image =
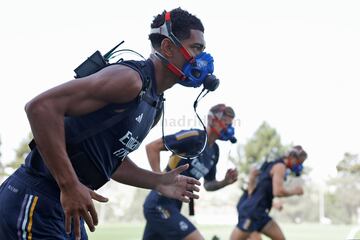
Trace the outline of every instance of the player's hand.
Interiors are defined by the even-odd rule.
[[[274,208],[278,210],[278,211],[282,211],[283,209],[283,203],[280,201],[273,201],[272,206]]]
[[[190,202],[189,198],[199,199],[198,195],[192,192],[199,192],[199,188],[196,186],[200,186],[200,182],[194,178],[188,177],[179,174],[185,170],[189,167],[188,163],[166,173],[162,177],[161,182],[156,188],[161,194],[167,197],[177,199],[184,202]]]
[[[234,183],[236,180],[237,182],[238,174],[238,173],[236,169],[228,169],[225,176],[224,180],[227,186],[228,185]]]
[[[74,232],[76,239],[80,239],[81,234],[80,229],[80,217],[82,217],[88,226],[90,231],[94,231],[95,227],[98,223],[98,219],[97,215],[92,199],[96,200],[100,202],[107,202],[108,199],[96,193],[88,188],[84,185],[78,181],[78,183],[65,189],[61,190],[60,200],[64,211],[65,217],[65,230],[68,235],[71,231],[71,221],[73,221],[74,227]]]
[[[300,186],[295,186],[293,192],[294,190],[294,195],[303,195],[304,191],[302,187]]]

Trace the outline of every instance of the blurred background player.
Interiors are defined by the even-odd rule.
[[[284,186],[284,181],[286,177],[286,172],[287,168],[297,176],[300,176],[303,168],[303,162],[307,159],[307,154],[302,147],[298,145],[293,147],[283,156],[273,161],[265,161],[261,166],[259,170],[253,169],[249,176],[249,183],[247,191],[245,191],[237,206],[238,212],[238,222],[230,237],[231,240],[246,240],[250,237],[257,237],[255,232],[260,232],[274,240],[280,240],[285,239],[285,237],[277,223],[269,216],[269,213],[273,204],[273,197],[285,197],[303,194],[303,188],[300,186],[296,186],[291,189],[286,189]],[[253,239],[260,239],[258,238],[250,238]]]
[[[243,193],[237,205],[237,209],[238,209],[240,205],[244,203],[248,198],[249,194],[251,195],[255,188],[256,184],[257,177],[259,176],[260,172],[259,168],[261,167],[258,164],[250,168],[248,181],[246,182],[248,187],[244,188],[242,186]],[[253,231],[246,239],[247,240],[262,240],[261,235],[261,233],[257,231]],[[277,198],[276,202],[274,198],[271,206],[279,211],[283,210],[283,202],[278,199]]]
[[[165,171],[170,171],[179,166],[186,164],[191,166],[181,174],[191,176],[197,179],[204,178],[204,186],[207,191],[215,191],[235,182],[237,179],[237,171],[234,169],[228,169],[223,180],[219,181],[216,180],[216,166],[218,162],[219,154],[219,148],[215,141],[220,140],[235,142],[234,131],[232,124],[235,114],[232,108],[222,104],[218,104],[210,109],[208,120],[207,131],[194,129],[188,130],[183,130],[175,134],[158,139],[150,143],[146,147],[149,162],[153,171],[160,172],[160,151],[165,151],[169,149],[173,152]],[[147,197],[144,204],[144,215],[147,221],[143,236],[144,240],[178,239],[195,240],[205,239],[196,228],[181,212],[182,203],[180,201],[168,198],[160,194],[156,191],[151,191]],[[190,158],[182,157],[197,154],[203,146],[207,135],[207,142],[203,152],[198,157]]]

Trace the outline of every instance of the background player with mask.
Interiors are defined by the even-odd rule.
[[[219,148],[215,141],[220,140],[235,142],[234,131],[232,124],[235,114],[232,108],[222,104],[218,104],[210,109],[208,117],[207,132],[195,129],[187,130],[183,130],[175,134],[166,136],[150,143],[146,147],[149,162],[152,169],[156,172],[160,172],[160,151],[171,150],[173,153],[169,160],[165,171],[170,171],[175,168],[187,164],[191,166],[181,174],[193,177],[197,179],[204,178],[204,188],[208,191],[214,191],[233,183],[237,180],[237,171],[234,169],[228,169],[223,180],[217,181],[215,177],[219,154]],[[144,214],[147,221],[143,236],[144,240],[178,239],[195,240],[205,239],[196,228],[186,217],[181,214],[182,203],[178,200],[170,199],[156,191],[151,191],[147,197],[144,204]],[[203,152],[197,157],[189,159],[185,156],[195,156],[203,147],[207,136],[207,141]]]
[[[286,170],[290,169],[296,176],[300,176],[303,168],[303,162],[307,159],[307,154],[302,147],[298,145],[293,147],[283,156],[273,161],[265,161],[260,168],[258,174],[254,173],[253,176],[257,175],[256,179],[249,180],[248,195],[240,200],[237,206],[238,212],[238,223],[231,235],[231,240],[245,240],[249,237],[251,233],[256,231],[264,234],[270,238],[278,240],[285,239],[284,235],[278,225],[269,215],[272,205],[274,197],[286,197],[303,194],[303,190],[301,186],[296,186],[291,189],[286,189],[284,186],[284,181],[286,177]]]

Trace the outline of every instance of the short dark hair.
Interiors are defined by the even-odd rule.
[[[171,19],[172,31],[177,38],[181,41],[190,38],[190,30],[199,30],[204,32],[204,27],[200,19],[185,10],[184,10],[179,7],[170,11]],[[158,33],[153,33],[149,35],[150,42],[154,48],[159,48],[163,39],[167,37]],[[157,28],[164,24],[166,11],[163,12],[163,13],[156,16],[151,24],[151,28]]]
[[[299,160],[303,160],[303,161],[307,159],[307,152],[303,149],[301,145],[295,145],[297,146],[293,146],[288,153],[289,158],[290,157],[293,157]]]

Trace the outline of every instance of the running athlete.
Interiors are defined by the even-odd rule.
[[[223,180],[217,181],[215,177],[219,155],[219,148],[215,141],[220,140],[235,142],[234,131],[232,124],[235,114],[232,108],[222,104],[218,104],[210,109],[208,120],[207,131],[195,129],[187,130],[183,130],[173,135],[169,135],[154,141],[147,145],[146,148],[149,162],[154,172],[161,172],[160,165],[160,152],[169,149],[174,153],[170,158],[165,171],[168,172],[186,164],[190,165],[188,169],[182,173],[183,175],[196,178],[197,179],[204,178],[204,188],[208,191],[215,191],[235,182],[237,179],[237,171],[234,169],[228,169]],[[168,198],[154,189],[149,194],[144,203],[144,215],[147,220],[143,236],[143,240],[157,240],[168,239],[175,240],[179,239],[194,240],[200,240],[204,238],[196,228],[181,212],[182,202],[177,200]],[[200,156],[192,159],[181,157],[185,155],[190,156],[196,154],[203,146],[207,135],[207,143],[204,150]]]
[[[248,198],[249,194],[251,195],[254,190],[256,186],[256,180],[260,173],[258,166],[257,165],[250,168],[248,181],[247,182],[247,188],[242,188],[243,192],[242,196],[241,196],[239,202],[238,200],[237,209],[238,209],[240,205],[244,203]],[[262,240],[261,233],[257,231],[253,231],[246,239],[247,240]],[[274,208],[280,211],[283,209],[283,204],[280,200],[276,201],[273,200],[272,204],[272,208]]]
[[[260,232],[272,239],[281,240],[286,238],[278,225],[269,215],[274,197],[286,197],[303,194],[303,190],[301,186],[296,186],[291,189],[286,189],[284,186],[284,180],[286,177],[286,170],[290,169],[296,176],[300,176],[303,168],[303,162],[307,159],[307,154],[299,144],[290,149],[287,154],[273,161],[267,161],[262,164],[257,175],[256,180],[250,180],[248,190],[244,198],[244,194],[237,205],[238,215],[238,222],[230,237],[231,240],[246,240],[254,232]]]
[[[185,10],[178,8],[169,12],[165,11],[155,17],[151,25],[151,33],[149,37],[154,51],[146,61],[129,61],[108,65],[95,73],[70,81],[46,91],[32,99],[25,107],[34,138],[31,145],[32,149],[24,164],[0,186],[0,240],[23,239],[68,239],[87,239],[84,221],[93,232],[99,220],[92,200],[106,202],[107,198],[93,192],[111,179],[121,183],[143,188],[155,189],[164,196],[187,202],[192,198],[199,198],[193,191],[198,191],[199,180],[179,174],[187,169],[188,165],[181,166],[165,173],[156,173],[137,167],[126,155],[137,149],[150,130],[155,124],[162,107],[162,93],[177,83],[190,87],[199,87],[213,73],[213,60],[210,54],[205,53],[204,27],[199,19]]]

